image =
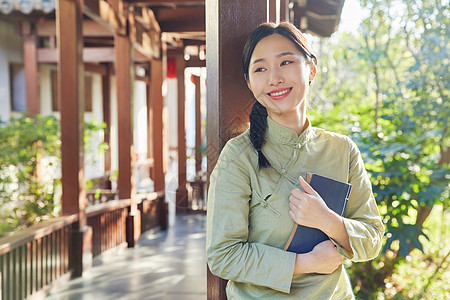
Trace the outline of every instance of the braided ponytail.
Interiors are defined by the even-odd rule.
[[[267,112],[266,108],[257,101],[253,105],[249,120],[250,118],[250,139],[254,147],[258,153],[258,162],[259,170],[266,168],[271,166],[269,162],[262,152],[262,147],[265,141],[265,135],[267,127]]]

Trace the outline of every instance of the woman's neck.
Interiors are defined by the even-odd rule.
[[[293,130],[299,135],[306,129],[307,123],[306,113],[304,109],[299,108],[298,110],[292,111],[292,112],[288,114],[288,113],[279,114],[268,112],[269,115],[274,121],[283,126],[289,128]]]

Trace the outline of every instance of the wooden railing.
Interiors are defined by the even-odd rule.
[[[124,200],[114,200],[88,207],[86,210],[88,225],[92,227],[93,231],[92,242],[92,253],[94,257],[114,247],[126,244],[126,219],[131,202],[129,199]]]
[[[25,230],[0,239],[0,259],[1,295],[2,300],[24,299],[33,294],[43,289],[56,279],[69,272],[69,253],[71,241],[71,236],[72,224],[77,221],[77,215],[71,215],[50,220],[44,223],[37,224]]]
[[[57,218],[34,225],[27,229],[0,239],[0,300],[8,300],[25,299],[30,296],[43,298],[46,292],[54,281],[63,276],[70,278],[72,268],[71,263],[72,228],[78,220],[78,215],[71,215]],[[96,256],[115,247],[126,245],[126,219],[129,213],[131,202],[128,198],[123,200],[114,200],[88,207],[86,211],[88,226],[92,226],[92,256]],[[141,216],[141,232],[159,226],[163,230],[167,229],[167,206],[164,200],[164,192],[141,194],[138,201],[138,206]]]

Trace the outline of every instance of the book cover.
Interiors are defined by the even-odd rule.
[[[307,173],[307,177],[306,180],[310,185],[322,198],[328,207],[341,216],[344,214],[351,188],[350,184],[322,176],[317,174]],[[284,248],[284,250],[297,253],[306,253],[310,251],[319,243],[328,239],[327,235],[318,229],[295,224],[288,240]]]

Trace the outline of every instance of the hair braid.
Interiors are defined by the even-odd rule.
[[[265,107],[261,105],[257,100],[253,105],[249,120],[250,118],[250,139],[254,147],[258,153],[258,165],[260,170],[264,168],[271,167],[269,162],[262,152],[262,147],[265,141],[265,135],[267,127],[267,111]]]

